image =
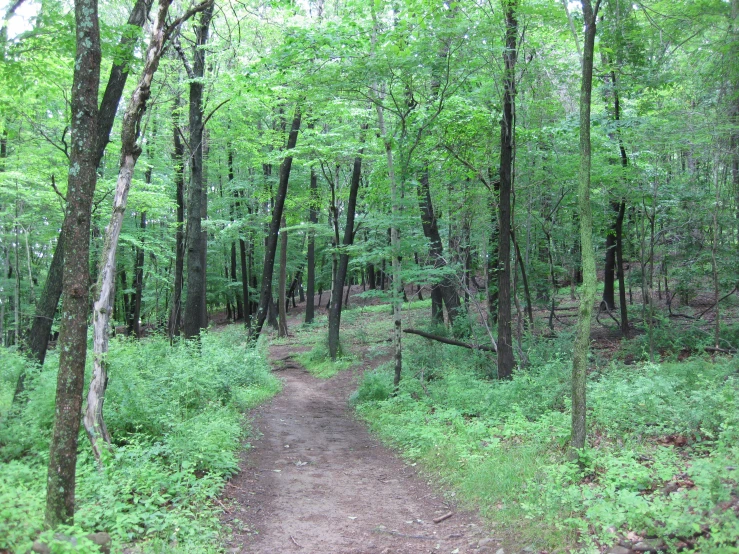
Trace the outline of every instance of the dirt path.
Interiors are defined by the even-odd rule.
[[[481,522],[473,515],[459,511],[435,494],[417,474],[416,468],[402,462],[370,435],[363,424],[355,420],[346,402],[356,385],[357,372],[344,372],[327,381],[316,379],[290,358],[297,350],[291,346],[273,346],[270,357],[283,363],[278,375],[284,380],[284,389],[277,397],[257,411],[254,424],[261,434],[244,457],[241,471],[227,486],[224,501],[230,510],[222,519],[235,530],[228,551],[235,553],[281,554],[285,552],[355,554],[497,552],[499,544],[484,532]],[[433,520],[452,511],[453,516],[436,525]]]

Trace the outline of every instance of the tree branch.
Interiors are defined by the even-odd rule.
[[[463,342],[418,330],[412,329],[403,329],[403,333],[414,334],[432,340],[455,346],[463,347],[468,349],[477,350],[481,350],[491,352],[496,352],[496,349],[490,346],[482,345],[472,345]]]

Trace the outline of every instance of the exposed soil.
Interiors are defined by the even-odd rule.
[[[327,381],[315,378],[291,358],[303,349],[290,345],[272,346],[270,354],[284,383],[284,390],[270,402],[256,411],[253,424],[260,436],[244,454],[241,471],[227,486],[224,500],[227,511],[222,520],[234,530],[229,546],[229,552],[270,554],[287,552],[357,554],[496,552],[500,544],[487,534],[481,521],[473,514],[461,511],[437,494],[425,481],[416,468],[403,462],[368,433],[365,425],[354,418],[347,401],[356,384],[359,370],[342,372]],[[433,520],[450,512],[454,515],[436,525]]]

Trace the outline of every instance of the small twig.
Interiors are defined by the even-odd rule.
[[[230,99],[226,99],[213,109],[203,122],[202,126],[204,129],[209,120],[219,108],[230,101]]]
[[[111,188],[103,194],[103,196],[96,202],[94,202],[92,212],[94,214],[96,213],[97,209],[104,200],[113,192],[114,192],[115,188]]]
[[[704,315],[716,306],[725,299],[732,295],[737,289],[736,285],[730,292],[721,298],[707,309],[700,313],[696,318],[697,319],[701,319],[703,315]]]
[[[441,516],[434,519],[433,520],[434,523],[437,524],[442,522],[450,518],[454,515],[454,511],[451,511]]]
[[[294,537],[290,534],[290,538],[294,544],[300,548],[304,548],[304,546],[303,546],[296,541]]]
[[[55,177],[53,173],[51,176],[51,184],[53,189],[58,196],[65,202],[67,200],[65,196],[61,193],[57,187],[55,181]]]

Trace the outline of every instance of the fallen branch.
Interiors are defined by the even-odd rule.
[[[496,349],[490,346],[482,345],[473,345],[452,339],[428,333],[423,331],[412,329],[403,329],[403,333],[413,334],[421,336],[428,339],[437,341],[442,343],[474,350],[480,350],[492,352],[497,352]]]
[[[294,544],[300,548],[304,548],[305,547],[298,543],[292,535],[290,535],[290,538]]]
[[[713,304],[708,308],[699,314],[696,318],[697,319],[701,319],[703,315],[704,315],[715,307],[721,302],[725,299],[732,295],[737,289],[736,285],[730,292],[721,298]]]
[[[737,350],[733,349],[725,349],[718,347],[705,347],[704,351],[709,352],[722,353],[729,354],[733,354],[737,353]]]
[[[437,524],[442,522],[450,518],[455,514],[451,511],[441,516],[434,519],[433,520],[434,523]]]

